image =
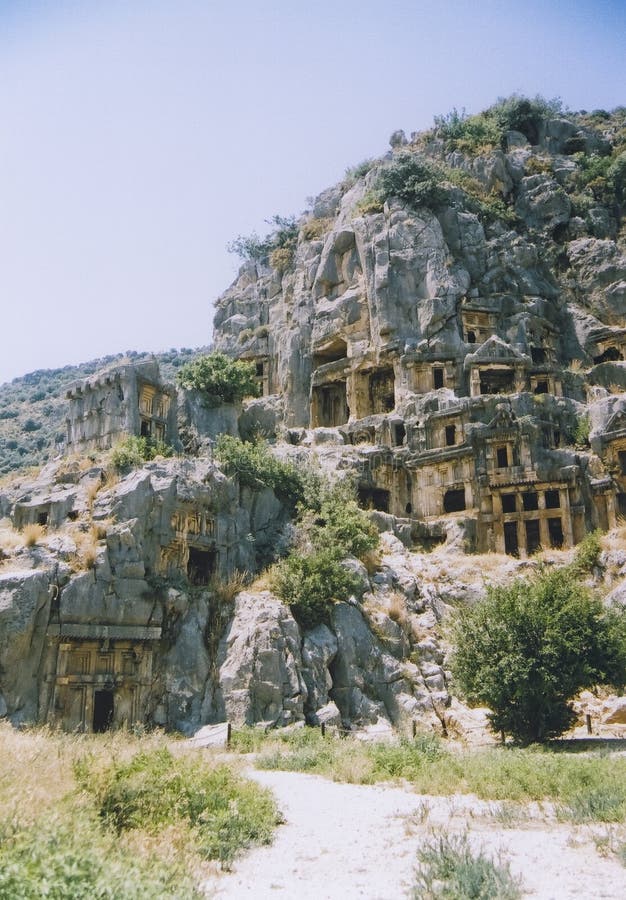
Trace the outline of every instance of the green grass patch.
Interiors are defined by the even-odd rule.
[[[45,819],[26,829],[4,822],[0,829],[0,897],[15,900],[39,900],[44,897],[54,900],[156,900],[191,900],[202,896],[196,889],[192,879],[182,866],[162,860],[154,853],[139,853],[131,846],[124,846],[110,833],[102,830],[96,816],[84,811],[70,817],[62,815]]]
[[[420,866],[413,894],[414,900],[484,900],[516,900],[522,896],[520,881],[512,876],[508,863],[500,859],[494,861],[482,851],[473,851],[466,834],[449,836],[444,834],[435,837],[417,852]]]
[[[409,780],[419,793],[444,796],[456,793],[473,794],[484,800],[519,804],[534,801],[552,800],[561,804],[566,817],[587,821],[620,822],[626,820],[624,796],[626,781],[626,758],[603,753],[585,756],[555,751],[550,748],[497,748],[475,751],[452,751],[433,735],[419,735],[415,741],[403,740],[397,743],[364,744],[349,738],[343,739],[328,733],[324,739],[318,729],[303,729],[282,739],[275,734],[266,735],[257,763],[261,768],[311,772],[342,781],[365,784],[389,780]]]
[[[75,765],[78,784],[88,793],[92,795],[101,818],[119,834],[134,829],[141,829],[152,835],[167,827],[183,824],[187,827],[200,855],[206,859],[217,859],[228,865],[239,851],[255,843],[270,843],[274,826],[279,822],[279,814],[269,791],[237,776],[225,765],[209,766],[195,756],[174,757],[166,747],[158,750],[139,754],[129,761],[94,770],[88,759]]]

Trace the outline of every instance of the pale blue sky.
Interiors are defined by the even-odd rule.
[[[431,125],[433,116],[457,108],[475,112],[511,91],[560,97],[574,109],[626,105],[626,2],[549,2],[390,0],[321,0],[305,5],[294,0],[213,2],[196,0],[0,0],[0,383],[37,368],[56,367],[127,349],[150,350],[206,344],[210,337],[211,303],[235,276],[238,263],[224,248],[236,234],[263,230],[265,217],[302,212],[307,198],[342,177],[345,167],[386,151],[389,134],[400,127],[408,133]]]

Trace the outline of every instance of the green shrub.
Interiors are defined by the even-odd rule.
[[[244,442],[237,438],[227,435],[220,435],[215,450],[215,456],[226,474],[236,476],[241,484],[256,489],[267,487],[271,488],[279,498],[294,506],[303,500],[305,491],[304,484],[306,474],[292,463],[280,460],[271,453],[267,444],[262,441],[252,442]]]
[[[172,447],[159,441],[154,441],[148,437],[142,436],[128,436],[113,447],[111,454],[111,461],[114,467],[121,473],[142,465],[146,462],[154,459],[158,456],[171,457],[173,453]]]
[[[76,778],[83,790],[93,795],[103,821],[118,833],[139,827],[155,835],[166,827],[181,822],[189,827],[198,850],[207,859],[216,859],[228,864],[240,850],[254,843],[268,843],[279,818],[277,810],[269,792],[252,783],[240,778],[224,765],[211,767],[197,757],[174,757],[166,748],[138,754],[128,763],[112,764],[108,769],[92,771],[87,760],[76,765]]]
[[[458,112],[456,108],[446,115],[435,117],[435,133],[446,141],[446,146],[449,151],[458,150],[471,155],[475,155],[488,152],[500,146],[502,138],[502,130],[499,124],[488,111],[470,116],[466,115],[465,110]]]
[[[473,851],[467,833],[459,835],[438,835],[418,849],[419,867],[413,897],[417,900],[495,900],[515,900],[522,897],[520,880],[513,877],[508,864],[501,859],[495,862],[480,851]]]
[[[577,545],[573,565],[573,569],[576,573],[583,574],[591,572],[598,562],[601,550],[600,533],[597,529],[586,534],[582,541]]]
[[[199,357],[183,366],[176,375],[178,383],[185,389],[194,389],[201,392],[207,405],[213,407],[241,401],[246,396],[258,397],[258,386],[255,376],[255,368],[253,363],[241,360],[234,360],[219,351]]]
[[[447,200],[448,192],[440,186],[441,176],[436,167],[410,153],[399,153],[389,165],[381,170],[373,187],[373,194],[382,201],[392,197],[396,197],[413,208],[426,207],[435,210],[441,207]]]
[[[450,629],[454,648],[452,668],[458,686],[469,700],[490,707],[489,722],[494,731],[508,734],[521,743],[544,741],[567,730],[576,719],[569,702],[581,689],[602,682],[623,681],[624,648],[620,644],[620,627],[611,624],[602,603],[584,588],[576,569],[543,572],[534,578],[516,580],[511,585],[488,588],[487,596],[473,607],[459,610]],[[613,613],[618,624],[626,613]]]
[[[587,415],[580,415],[577,419],[573,437],[574,439],[574,443],[578,446],[584,447],[589,445],[589,438],[591,426],[589,416]]]
[[[328,623],[332,606],[337,601],[346,600],[360,588],[360,578],[343,566],[335,549],[324,549],[302,556],[292,553],[278,564],[273,571],[271,580],[272,588],[283,601],[288,604],[295,619],[305,629],[312,628],[322,623]]]
[[[312,499],[310,491],[305,496],[305,502],[311,514],[303,520],[303,528],[314,547],[320,550],[331,546],[340,556],[354,556],[361,558],[378,545],[379,539],[378,530],[366,512],[359,507],[355,498],[354,488],[351,482],[345,480],[334,484],[317,482],[314,486],[316,496]]]

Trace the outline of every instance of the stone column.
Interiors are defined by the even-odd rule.
[[[569,548],[574,545],[573,527],[572,522],[569,500],[569,490],[565,487],[559,489],[560,505],[562,527],[565,547]]]
[[[545,491],[537,491],[538,495],[539,521],[540,543],[542,549],[547,549],[550,545],[550,540],[548,522],[546,515],[545,496]]]

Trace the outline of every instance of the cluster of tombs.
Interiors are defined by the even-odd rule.
[[[518,343],[506,342],[498,333],[501,314],[487,304],[464,302],[459,313],[459,340],[415,343],[394,342],[375,352],[346,332],[328,335],[313,342],[310,358],[310,403],[290,423],[296,426],[337,429],[347,443],[361,446],[359,493],[362,505],[425,524],[455,513],[465,521],[469,549],[503,552],[524,557],[542,548],[569,547],[579,541],[590,527],[610,528],[626,510],[626,433],[609,427],[596,451],[599,458],[595,476],[573,446],[579,408],[568,399],[559,358],[560,336],[556,327],[543,317],[527,316]],[[588,348],[594,364],[623,360],[626,353],[626,328],[600,328]],[[249,348],[241,355],[255,361],[265,394],[284,393],[286,387],[280,384],[278,359],[261,348]]]

